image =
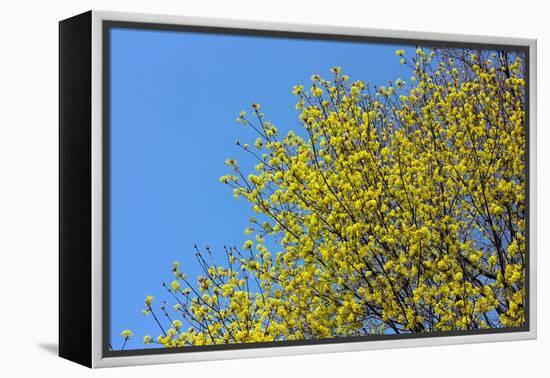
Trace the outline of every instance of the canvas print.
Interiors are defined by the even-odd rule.
[[[106,347],[111,352],[167,350],[178,347],[179,351],[375,340],[525,330],[528,309],[527,200],[527,50],[500,46],[464,45],[415,41],[214,30],[112,26],[108,31],[108,116],[106,128],[108,155],[108,278]]]

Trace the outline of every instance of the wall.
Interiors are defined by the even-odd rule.
[[[539,117],[539,168],[548,163],[549,131],[545,128],[547,111],[543,106],[548,100],[548,76],[544,70],[549,51],[544,48],[550,32],[541,1],[463,1],[446,4],[440,1],[323,1],[248,1],[242,0],[222,1],[141,1],[21,1],[4,1],[1,6],[0,38],[2,53],[0,59],[0,170],[2,178],[0,186],[0,326],[2,369],[10,377],[44,373],[74,377],[86,376],[109,377],[125,373],[134,377],[216,376],[220,377],[331,376],[371,375],[376,376],[439,377],[535,375],[546,365],[544,348],[549,349],[548,304],[546,299],[549,282],[543,248],[548,234],[542,235],[542,213],[547,210],[539,194],[539,340],[522,342],[379,351],[193,364],[110,369],[92,372],[55,356],[57,337],[57,100],[57,21],[89,9],[115,10],[339,25],[539,38]],[[539,169],[538,193],[547,185],[548,175]]]

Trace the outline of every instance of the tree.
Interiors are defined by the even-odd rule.
[[[396,51],[399,60],[411,70],[410,85],[401,79],[378,88],[361,81],[351,82],[339,67],[332,68],[332,82],[313,74],[309,91],[300,85],[294,87],[304,138],[291,131],[281,138],[276,127],[266,120],[257,103],[252,105],[252,118],[242,111],[237,121],[254,130],[258,136],[254,144],[236,144],[258,162],[253,173],[243,172],[234,158],[226,161],[232,172],[219,180],[232,188],[235,196],[247,199],[256,215],[244,233],[251,235],[241,248],[225,247],[225,264],[215,264],[212,251],[195,247],[197,261],[205,272],[195,284],[189,281],[177,262],[173,265],[174,281],[165,287],[173,300],[173,309],[165,302],[155,309],[152,296],[145,300],[145,313],[153,316],[162,333],[156,340],[147,335],[143,341],[171,347],[193,345],[310,339],[377,334],[395,334],[523,326],[525,319],[525,266],[526,156],[524,59],[518,52],[458,49],[419,49],[407,60],[403,50]]]

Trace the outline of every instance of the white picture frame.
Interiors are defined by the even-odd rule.
[[[537,43],[535,39],[513,38],[390,30],[305,24],[278,23],[238,20],[101,11],[92,11],[84,14],[79,22],[80,27],[89,28],[90,90],[91,117],[89,125],[90,150],[91,154],[89,172],[91,185],[90,192],[90,230],[79,230],[90,242],[81,248],[89,248],[91,283],[73,282],[68,275],[60,281],[62,296],[70,297],[74,294],[67,286],[89,289],[90,330],[89,340],[90,348],[84,348],[86,352],[72,354],[69,349],[73,348],[67,333],[75,331],[65,320],[74,313],[67,313],[64,319],[60,314],[60,333],[60,355],[93,368],[212,360],[339,352],[461,344],[535,339],[537,335],[536,319],[537,307],[536,267],[537,253],[537,156],[536,144],[537,136],[536,116],[537,78]],[[105,22],[124,22],[165,26],[169,28],[176,25],[237,29],[255,31],[324,34],[375,38],[462,44],[513,45],[527,48],[529,57],[528,148],[529,225],[528,240],[529,251],[528,278],[529,282],[528,309],[528,330],[517,332],[489,333],[432,337],[427,336],[384,340],[305,345],[264,347],[192,352],[176,352],[110,356],[104,352],[105,314],[103,297],[105,293],[104,280],[104,204],[103,200],[104,176],[103,146],[105,139],[103,133],[105,116],[103,107],[105,78],[103,71],[104,64]],[[66,269],[75,262],[62,253],[60,264]],[[60,312],[68,312],[69,305],[61,297]],[[60,111],[72,101],[85,100],[78,97],[61,104]],[[65,53],[71,55],[67,51],[74,45],[66,43]],[[87,200],[76,195],[71,201]],[[61,235],[66,235],[62,228]]]

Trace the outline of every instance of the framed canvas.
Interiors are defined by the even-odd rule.
[[[91,367],[113,366],[529,339],[536,336],[536,41],[527,39],[429,33],[91,11],[60,22],[60,356]]]

